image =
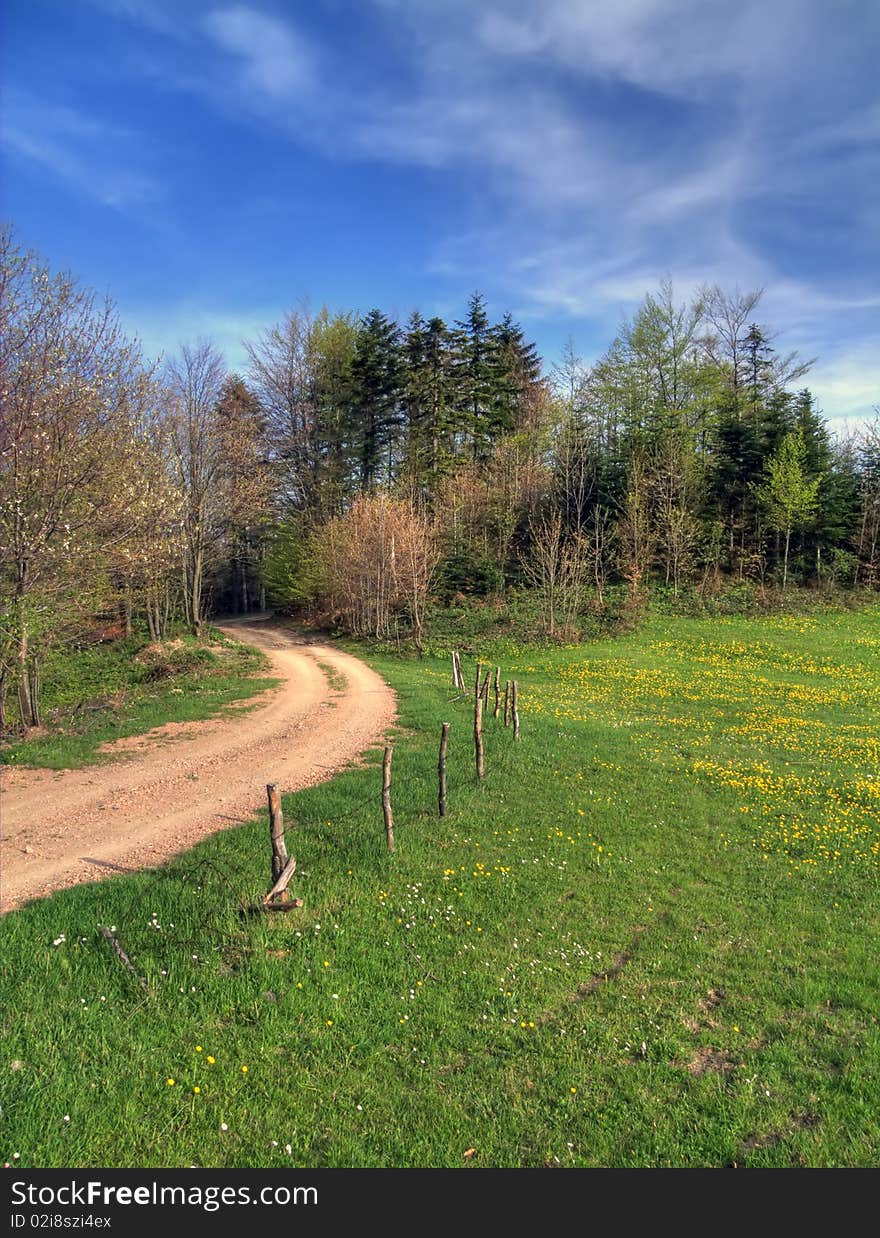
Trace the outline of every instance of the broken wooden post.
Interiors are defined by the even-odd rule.
[[[465,691],[465,684],[461,664],[461,660],[460,655],[457,651],[453,651],[454,686],[461,691]]]
[[[273,883],[278,880],[288,861],[288,855],[285,842],[283,816],[280,799],[276,784],[268,784],[266,788],[268,800],[270,832],[272,851],[272,879]]]
[[[263,905],[269,909],[289,909],[295,906],[302,906],[302,900],[289,900],[287,887],[296,869],[296,858],[291,856],[278,878],[263,900]],[[276,907],[274,906],[276,901],[280,897],[284,900]]]
[[[445,817],[447,808],[446,764],[448,736],[450,724],[444,721],[442,728],[439,755],[438,771],[439,793],[438,804],[440,817]]]
[[[383,768],[382,803],[388,852],[393,853],[395,849],[391,803],[391,765],[393,753],[393,747],[389,745],[384,747]]]
[[[509,724],[510,718],[510,680],[505,680],[504,701],[504,725],[506,728]]]
[[[500,667],[496,667],[494,679],[494,707],[493,716],[496,720],[499,716],[500,710]]]
[[[145,977],[138,972],[111,929],[102,926],[100,931],[103,938],[110,944],[121,963],[136,979],[143,990],[149,993],[149,984]]]
[[[518,682],[514,680],[512,686],[512,704],[513,732],[515,740],[519,738],[519,725],[518,702]]]
[[[483,700],[482,693],[478,693],[475,700],[474,721],[474,734],[476,769],[478,779],[483,779],[485,772],[482,727]]]

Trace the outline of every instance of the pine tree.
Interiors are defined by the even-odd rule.
[[[358,330],[352,368],[352,390],[351,401],[352,435],[358,459],[361,490],[368,491],[383,479],[390,484],[393,476],[400,417],[401,356],[398,327],[377,309],[372,309]]]
[[[474,461],[484,460],[488,456],[492,438],[492,410],[497,386],[496,349],[485,308],[485,302],[480,293],[476,292],[470,298],[466,320],[458,321],[453,343],[455,352],[454,370],[458,413],[456,439],[460,448],[469,449]]]
[[[522,425],[534,401],[534,393],[541,380],[542,364],[535,345],[526,341],[521,328],[508,312],[491,330],[495,353],[495,389],[490,424],[493,435],[506,433]]]

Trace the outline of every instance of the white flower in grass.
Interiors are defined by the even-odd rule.
[[[52,944],[56,947],[65,942],[66,938],[63,933],[54,939]]]
[[[228,1125],[224,1122],[220,1124],[220,1129],[223,1133],[224,1132],[228,1131]]]

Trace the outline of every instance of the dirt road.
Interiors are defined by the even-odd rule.
[[[250,711],[203,722],[170,725],[115,745],[122,755],[115,763],[68,771],[3,768],[0,801],[0,907],[6,912],[35,897],[115,872],[156,866],[213,833],[246,820],[265,802],[265,783],[275,781],[284,793],[327,779],[380,737],[395,717],[395,695],[379,676],[353,657],[329,647],[304,643],[282,627],[265,622],[224,627],[227,634],[264,648],[282,685],[268,691]],[[329,679],[318,663],[333,669]]]

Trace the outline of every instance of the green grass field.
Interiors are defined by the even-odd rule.
[[[65,892],[4,918],[1,1159],[25,1166],[866,1166],[880,1163],[880,899],[880,610],[752,620],[654,618],[637,634],[592,645],[505,653],[501,672],[521,683],[521,742],[490,717],[486,720],[486,780],[474,783],[470,699],[454,699],[446,661],[370,658],[401,694],[393,770],[397,854],[385,853],[377,755],[332,782],[285,799],[289,848],[298,857],[301,910],[266,918],[245,913],[269,885],[266,817],[212,839],[165,869]],[[450,720],[449,817],[436,815],[437,741],[442,720]],[[145,995],[99,935],[110,925],[150,985]]]
[[[75,649],[52,650],[42,670],[44,685],[42,696],[44,728],[0,746],[0,763],[61,769],[79,767],[102,759],[101,746],[120,738],[140,734],[165,723],[195,721],[214,716],[230,704],[248,698],[277,682],[264,678],[268,660],[260,650],[231,641],[214,628],[208,644],[183,635],[156,647],[144,635]]]

